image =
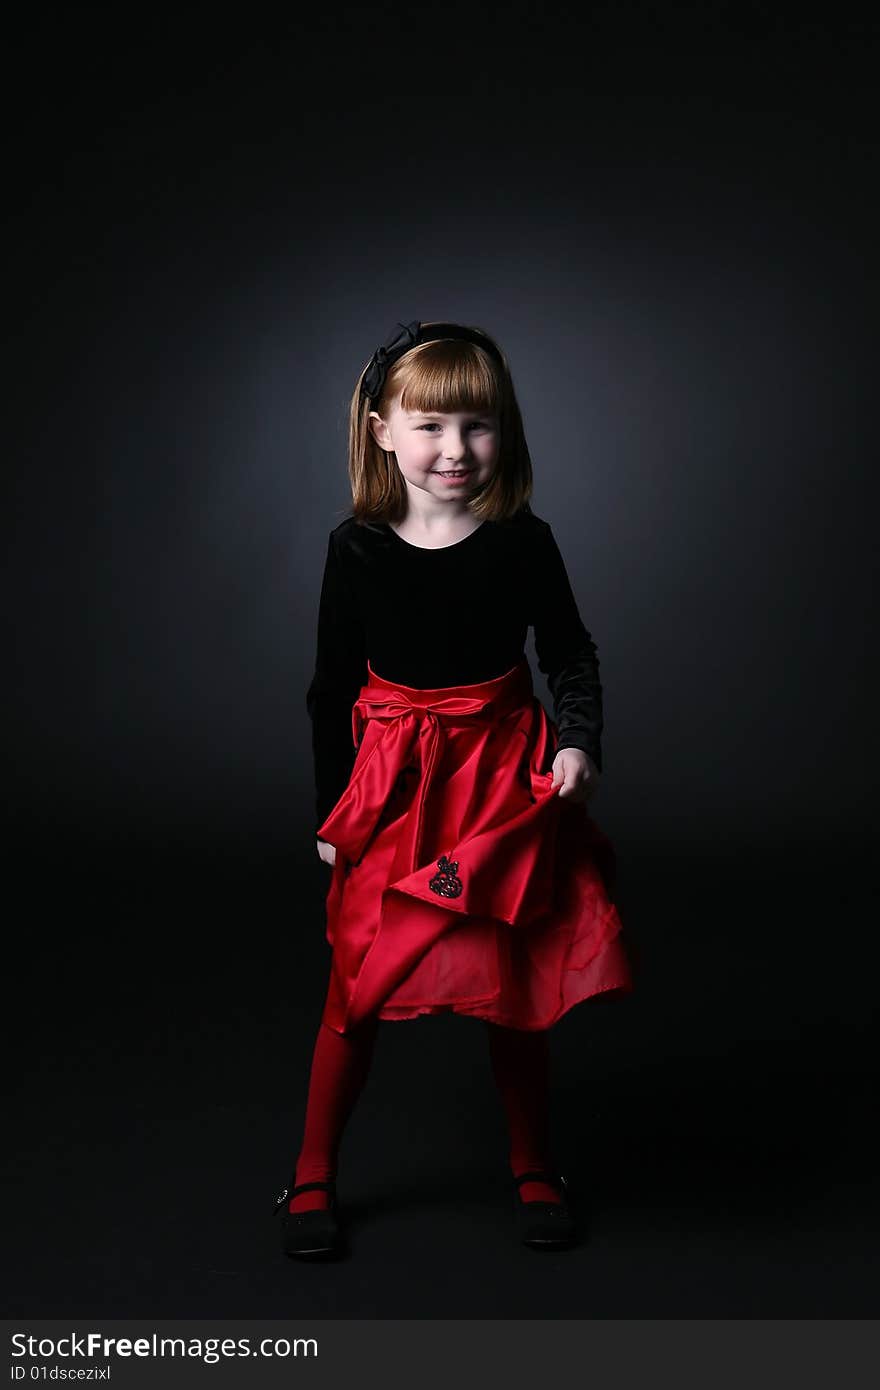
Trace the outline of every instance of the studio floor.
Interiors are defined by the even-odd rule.
[[[852,948],[852,924],[872,920],[872,906],[856,884],[828,874],[819,889],[797,866],[755,856],[748,874],[717,857],[695,856],[680,890],[670,895],[661,862],[633,851],[622,865],[618,902],[638,960],[638,993],[624,1000],[588,1000],[562,1020],[552,1032],[553,1120],[557,1152],[584,1221],[583,1243],[568,1251],[538,1252],[517,1244],[501,1107],[493,1088],[482,1023],[449,1015],[381,1024],[372,1071],[345,1133],[337,1181],[350,1232],[350,1252],[338,1260],[305,1262],[284,1257],[272,1200],[289,1175],[301,1132],[310,1057],[330,958],[321,927],[323,865],[197,847],[132,846],[34,878],[31,902],[20,909],[22,954],[7,1112],[15,1119],[6,1148],[8,1316],[422,1318],[864,1318],[877,1316],[878,1173],[870,1024],[877,954]]]

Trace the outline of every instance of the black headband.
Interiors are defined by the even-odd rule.
[[[395,332],[377,349],[365,370],[361,386],[361,395],[375,400],[381,393],[389,367],[409,350],[419,344],[449,338],[473,342],[483,348],[499,365],[504,366],[503,360],[497,347],[486,335],[462,325],[451,323],[437,323],[423,329],[418,320],[406,324],[398,323],[399,333]]]

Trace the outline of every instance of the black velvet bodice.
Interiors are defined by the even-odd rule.
[[[587,752],[601,771],[602,696],[596,647],[581,619],[562,557],[549,524],[526,508],[506,522],[486,521],[461,541],[438,549],[421,548],[403,540],[387,523],[360,523],[350,516],[330,532],[319,606],[316,664],[305,702],[311,719],[316,791],[316,826],[320,826],[348,784],[356,753],[352,740],[351,711],[361,686],[368,682],[367,659],[378,676],[418,689],[478,683],[504,674],[522,658],[529,625],[534,628],[536,657],[554,701],[553,717],[559,734],[557,748],[577,747]]]

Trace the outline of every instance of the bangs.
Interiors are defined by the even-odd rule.
[[[410,355],[408,361],[402,363],[391,387],[394,395],[399,395],[401,408],[407,411],[449,413],[460,412],[497,413],[500,397],[498,381],[489,360],[478,347],[455,340],[441,340],[424,345],[421,350]]]

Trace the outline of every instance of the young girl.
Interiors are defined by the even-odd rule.
[[[507,1120],[521,1240],[532,1246],[572,1243],[575,1229],[566,1181],[555,1166],[548,1130],[548,1029],[575,1004],[601,992],[629,993],[634,986],[613,897],[614,849],[585,810],[601,773],[602,696],[595,645],[582,622],[551,526],[530,512],[531,462],[506,357],[488,334],[462,325],[413,321],[376,351],[359,379],[349,415],[353,513],[330,533],[319,608],[316,670],[306,698],[314,735],[317,853],[333,869],[327,897],[327,939],[332,947],[330,981],[313,1056],[302,1145],[291,1180],[275,1201],[284,1216],[283,1247],[291,1256],[334,1251],[343,1243],[335,1187],[339,1140],[370,1068],[378,1022],[450,1011],[484,1020],[492,1069]],[[524,643],[531,624],[538,662],[554,699],[553,721],[534,692]]]

